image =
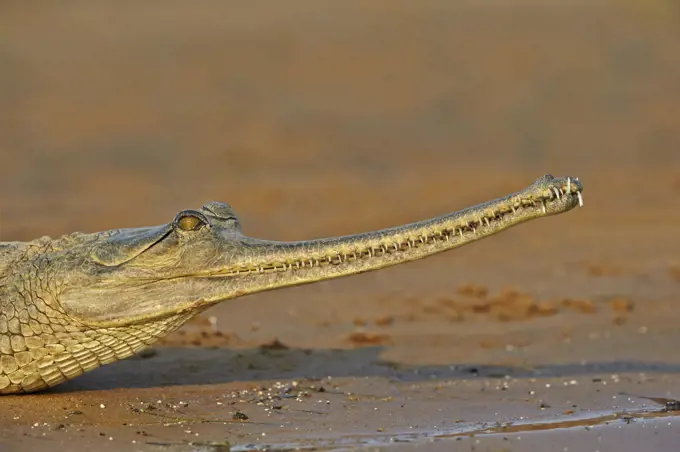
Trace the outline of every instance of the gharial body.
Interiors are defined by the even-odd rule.
[[[100,366],[132,355],[180,327],[186,321],[216,303],[248,294],[370,271],[432,255],[491,235],[524,221],[565,212],[582,203],[582,185],[576,178],[554,178],[547,174],[519,192],[447,215],[416,223],[357,235],[297,242],[267,241],[243,236],[239,221],[229,205],[212,201],[198,210],[183,210],[170,223],[153,227],[114,230],[89,234],[75,233],[55,239],[45,237],[29,242],[0,242],[0,394],[33,392],[59,384]]]

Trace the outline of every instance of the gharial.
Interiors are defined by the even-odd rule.
[[[88,234],[75,233],[54,239],[44,237],[28,242],[0,242],[0,394],[33,392],[59,384],[98,367],[130,356],[175,330],[192,317],[219,302],[253,293],[360,273],[418,259],[486,237],[525,221],[566,212],[583,203],[581,184],[576,177],[556,178],[546,175],[521,191],[453,213],[424,221],[362,234],[297,242],[284,242],[261,240],[243,235],[239,220],[229,204],[209,202],[198,210],[182,210],[170,223],[159,226],[113,230]]]

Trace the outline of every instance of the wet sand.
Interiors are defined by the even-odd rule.
[[[75,2],[73,7],[18,3],[0,9],[0,240],[27,240],[42,236],[165,223],[177,212],[213,200],[229,202],[240,215],[246,234],[269,239],[292,240],[357,233],[432,217],[519,190],[544,173],[581,177],[586,206],[565,215],[531,222],[456,251],[374,273],[244,297],[210,309],[145,354],[97,370],[42,394],[0,398],[0,450],[201,451],[288,450],[543,450],[675,450],[680,439],[680,370],[678,314],[680,283],[680,213],[677,208],[680,191],[680,12],[673,2],[552,4],[483,2],[477,6],[452,6],[451,2],[305,2],[273,3],[202,2],[199,8],[180,1],[123,3]]]

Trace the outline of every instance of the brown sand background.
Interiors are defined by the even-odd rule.
[[[291,1],[95,2],[3,2],[0,6],[0,239],[4,241],[164,223],[180,210],[212,200],[228,201],[239,213],[247,234],[270,239],[291,240],[356,233],[432,217],[520,189],[544,173],[579,176],[584,184],[585,207],[563,216],[533,222],[459,250],[381,272],[251,296],[216,306],[147,355],[108,366],[44,394],[0,399],[0,445],[3,450],[226,450],[225,440],[236,450],[373,446],[397,450],[563,450],[677,450],[680,421],[653,401],[620,394],[680,398],[678,304],[680,276],[680,9],[677,2],[531,1]],[[468,435],[494,426],[501,433]],[[250,419],[228,423],[237,411]],[[549,427],[533,434],[538,421]],[[644,419],[641,409],[657,410]]]

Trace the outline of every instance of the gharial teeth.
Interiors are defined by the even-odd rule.
[[[571,178],[569,177],[567,177],[567,192],[571,193]]]
[[[542,210],[544,214],[547,212],[545,201],[546,200],[542,200]]]
[[[557,188],[555,187],[553,187],[553,190],[557,198],[560,199],[560,194]]]
[[[578,191],[577,194],[579,202],[579,206],[582,207],[583,207],[583,199],[582,195],[580,191]]]

